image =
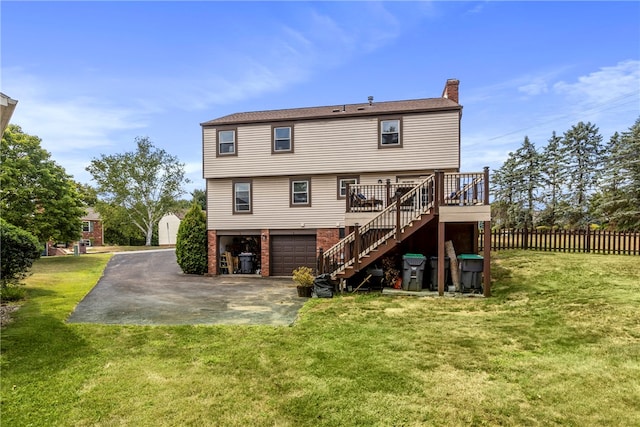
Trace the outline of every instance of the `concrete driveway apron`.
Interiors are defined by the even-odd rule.
[[[101,279],[77,306],[68,319],[69,323],[123,324],[142,325],[221,324],[248,325],[290,325],[295,321],[298,311],[307,299],[297,296],[295,285],[290,279],[262,278],[256,275],[224,275],[209,277],[183,274],[177,264],[174,249],[133,252],[115,254],[109,262]]]

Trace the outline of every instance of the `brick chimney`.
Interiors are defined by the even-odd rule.
[[[442,96],[443,98],[447,98],[459,104],[459,96],[458,92],[459,80],[455,79],[448,79],[444,88]]]

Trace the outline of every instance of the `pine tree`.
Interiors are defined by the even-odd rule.
[[[522,211],[521,216],[523,220],[522,226],[526,229],[533,228],[534,213],[542,178],[540,168],[540,155],[533,144],[526,135],[522,145],[515,153],[515,170],[517,179],[514,191],[520,194]]]
[[[501,167],[494,171],[491,183],[491,190],[493,194],[494,200],[492,204],[492,219],[495,225],[499,228],[513,228],[517,226],[517,212],[521,210],[518,205],[518,198],[515,189],[517,178],[515,174],[515,156],[513,152],[510,152],[508,157]]]
[[[593,124],[580,122],[564,133],[562,141],[561,152],[567,162],[566,166],[568,191],[566,200],[569,204],[569,212],[567,212],[567,222],[570,227],[583,227],[588,225],[590,219],[588,215],[590,197],[596,185],[602,162],[602,137],[599,133],[599,129]]]
[[[563,196],[563,184],[566,178],[565,167],[565,163],[560,149],[562,138],[557,136],[554,130],[552,135],[543,151],[541,155],[541,183],[543,187],[541,198],[544,205],[540,219],[540,224],[555,228],[560,218],[560,201]]]
[[[607,145],[603,173],[602,187],[597,199],[597,205],[595,211],[613,228],[621,230],[640,230],[640,156],[640,117],[629,130],[620,134],[614,134]]]

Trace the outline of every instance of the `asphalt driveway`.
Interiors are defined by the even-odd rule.
[[[111,258],[101,279],[77,306],[68,319],[69,323],[123,324],[142,325],[218,324],[253,325],[289,325],[293,323],[306,299],[298,297],[294,283],[288,279],[263,278],[256,275],[225,275],[210,277],[183,274],[177,264],[174,249],[165,250],[118,253]]]

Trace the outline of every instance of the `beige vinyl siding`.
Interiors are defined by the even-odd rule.
[[[344,219],[345,204],[344,200],[336,200],[336,176],[312,176],[311,193],[312,207],[289,207],[289,177],[275,177],[253,178],[253,214],[232,215],[232,181],[228,179],[209,180],[208,191],[208,198],[209,202],[207,215],[208,229],[224,230],[245,229],[300,229],[333,228]]]
[[[232,179],[210,179],[208,183],[208,229],[225,230],[252,229],[307,229],[343,227],[345,223],[345,216],[346,200],[337,198],[337,175],[312,176],[311,207],[289,207],[289,176],[281,177],[272,177],[252,178],[253,186],[253,214],[232,214]],[[376,173],[360,175],[360,183],[369,185],[377,183],[380,178],[385,182],[388,177],[394,184],[397,174],[383,175]],[[415,171],[415,176],[419,175],[420,171]]]
[[[462,207],[450,206],[441,206],[439,209],[439,222],[470,222],[491,221],[491,207],[487,205],[481,206],[466,206]]]
[[[204,160],[204,178],[220,178],[287,175],[354,174],[372,172],[391,172],[402,168],[413,169],[457,169],[459,165],[459,111],[449,111],[425,114],[404,115],[402,130],[403,148],[378,148],[378,117],[368,117],[333,120],[304,121],[295,123],[293,153],[271,154],[271,124],[239,125],[237,133],[237,157],[215,158],[216,128],[203,128]]]

